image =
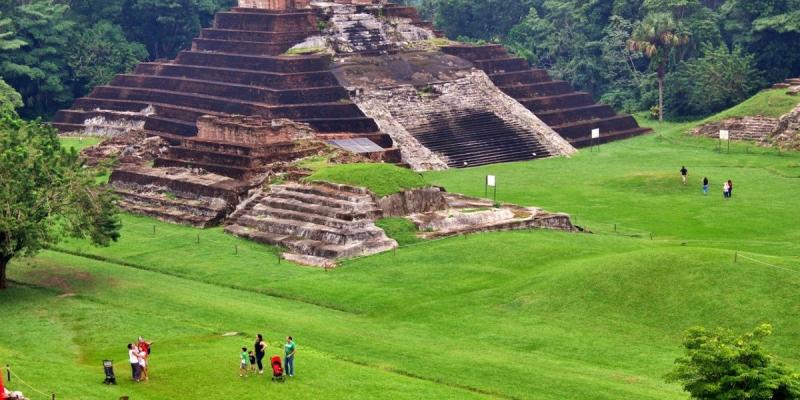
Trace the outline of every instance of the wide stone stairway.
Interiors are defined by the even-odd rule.
[[[548,157],[552,154],[536,137],[529,134],[526,129],[518,124],[501,119],[496,114],[482,110],[460,110],[456,112],[441,112],[427,115],[429,123],[408,130],[423,145],[432,151],[446,155],[449,167],[464,167]]]
[[[182,137],[191,137],[197,133],[196,120],[203,115],[221,116],[227,114],[258,116],[269,119],[286,118],[309,124],[324,137],[356,136],[370,138],[390,148],[391,142],[378,132],[377,125],[349,100],[347,92],[330,72],[328,60],[321,56],[286,56],[281,53],[308,36],[319,33],[313,9],[284,11],[236,8],[217,14],[212,28],[202,30],[201,36],[194,41],[192,49],[180,52],[174,61],[141,63],[132,74],[120,74],[109,85],[96,87],[88,97],[76,100],[72,109],[59,111],[53,124],[62,131],[83,130],[87,119],[100,118],[113,126],[115,120],[140,121],[149,134],[163,137],[177,144]]]
[[[397,247],[397,243],[386,236],[383,230],[375,226],[373,221],[382,214],[371,195],[366,189],[326,183],[317,183],[309,185],[291,183],[283,185],[273,185],[267,190],[257,193],[244,203],[231,216],[225,228],[226,232],[260,242],[285,247],[289,252],[306,257],[326,259],[345,258],[378,253]]]
[[[530,68],[526,60],[512,55],[501,45],[485,45],[479,46],[461,45],[443,46],[442,52],[472,61],[476,67],[484,71],[501,90],[518,101],[563,137],[576,147],[587,147],[592,143],[591,134],[592,129],[601,129],[601,138],[596,143],[603,143],[627,138],[650,132],[648,128],[641,128],[631,115],[619,115],[609,106],[595,103],[592,97],[589,93],[575,91],[568,82],[552,80],[546,70]]]

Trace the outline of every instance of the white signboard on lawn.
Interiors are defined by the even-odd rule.
[[[594,139],[599,139],[600,137],[600,129],[593,129],[591,133],[591,138]]]
[[[729,140],[729,131],[727,130],[720,130],[720,140],[724,140],[725,141]]]
[[[486,183],[487,181],[487,186],[491,187],[495,187],[496,185],[496,177],[493,175],[488,175],[487,178]]]

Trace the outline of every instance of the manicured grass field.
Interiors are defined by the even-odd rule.
[[[267,398],[440,399],[686,399],[679,386],[664,383],[663,377],[679,354],[682,332],[694,325],[747,329],[768,320],[777,332],[766,345],[782,361],[800,369],[800,218],[800,155],[736,144],[728,151],[717,152],[716,141],[682,136],[690,124],[655,124],[655,134],[584,151],[571,159],[553,159],[425,174],[427,182],[471,195],[483,195],[485,174],[498,176],[498,200],[572,213],[592,234],[533,231],[483,234],[428,242],[415,241],[407,224],[390,218],[380,224],[400,239],[399,251],[344,262],[340,269],[327,272],[278,261],[276,250],[224,235],[220,229],[202,231],[125,215],[122,241],[109,248],[97,249],[80,242],[68,242],[33,259],[15,261],[10,268],[14,288],[1,293],[0,364],[10,364],[27,383],[60,399],[114,399],[127,394],[133,399]],[[273,354],[286,334],[298,339],[297,377],[285,384],[272,384],[266,377],[237,377],[238,348],[251,345],[254,334],[265,333]],[[140,334],[155,341],[150,383],[131,384],[124,346]],[[116,360],[120,386],[102,386],[102,359]],[[734,198],[726,202],[720,194],[723,178],[735,181]],[[712,193],[705,198],[699,188],[704,174],[712,180]],[[682,187],[678,171],[685,164],[690,172],[690,186]]]

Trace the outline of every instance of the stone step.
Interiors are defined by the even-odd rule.
[[[166,222],[193,226],[201,228],[206,228],[214,225],[218,222],[218,218],[208,218],[194,215],[190,213],[172,209],[167,209],[156,207],[151,207],[127,202],[124,198],[117,203],[121,208],[131,213],[151,217]]]
[[[344,245],[368,240],[378,238],[384,235],[383,231],[373,225],[355,229],[339,229],[323,225],[316,224],[299,220],[283,219],[266,216],[259,216],[251,214],[246,214],[235,220],[235,224],[252,228],[262,232],[313,240],[330,244]]]
[[[393,240],[389,239],[385,239],[375,240],[364,243],[356,243],[348,245],[333,245],[322,242],[311,240],[305,240],[285,235],[281,235],[257,231],[251,228],[233,224],[225,227],[225,231],[229,233],[263,243],[271,245],[281,246],[293,252],[331,259],[337,259],[368,255],[390,250],[397,247],[397,243]]]
[[[362,229],[373,222],[367,219],[351,221],[332,218],[321,215],[270,207],[261,203],[261,199],[257,199],[251,207],[247,210],[247,214],[260,217],[268,217],[287,220],[293,220],[328,226],[335,229]]]
[[[282,198],[287,199],[292,199],[306,202],[312,204],[323,205],[327,207],[345,210],[355,210],[362,207],[369,206],[371,202],[362,201],[357,203],[347,200],[343,200],[336,198],[329,197],[325,195],[314,194],[313,192],[302,192],[295,189],[291,186],[287,187],[279,185],[273,185],[270,197]]]
[[[376,209],[361,210],[357,211],[325,206],[290,198],[280,198],[271,196],[260,199],[260,203],[268,207],[323,216],[330,218],[348,221],[352,221],[375,218],[381,215],[380,210]]]
[[[113,190],[120,198],[131,204],[146,206],[172,209],[180,211],[196,213],[198,216],[210,218],[217,218],[228,210],[228,206],[223,200],[209,199],[203,200],[174,197],[170,197],[164,193],[142,192],[137,192],[126,188],[118,187]]]
[[[191,78],[193,79],[220,82],[225,82],[251,86],[279,89],[299,89],[309,87],[326,87],[339,85],[335,77],[329,70],[325,70],[291,73],[284,73],[269,71],[206,66],[202,65],[185,65],[166,63],[141,63],[135,70],[134,74]]]
[[[323,183],[310,185],[304,185],[289,183],[281,186],[283,189],[330,198],[356,203],[371,203],[373,200],[371,196],[368,192],[364,192],[342,189],[346,185],[327,184]],[[356,188],[362,190],[362,188]]]

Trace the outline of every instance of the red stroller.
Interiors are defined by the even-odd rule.
[[[284,378],[283,367],[281,357],[277,356],[273,356],[270,360],[271,360],[271,365],[273,374],[272,379],[274,381],[278,381],[283,382]]]

